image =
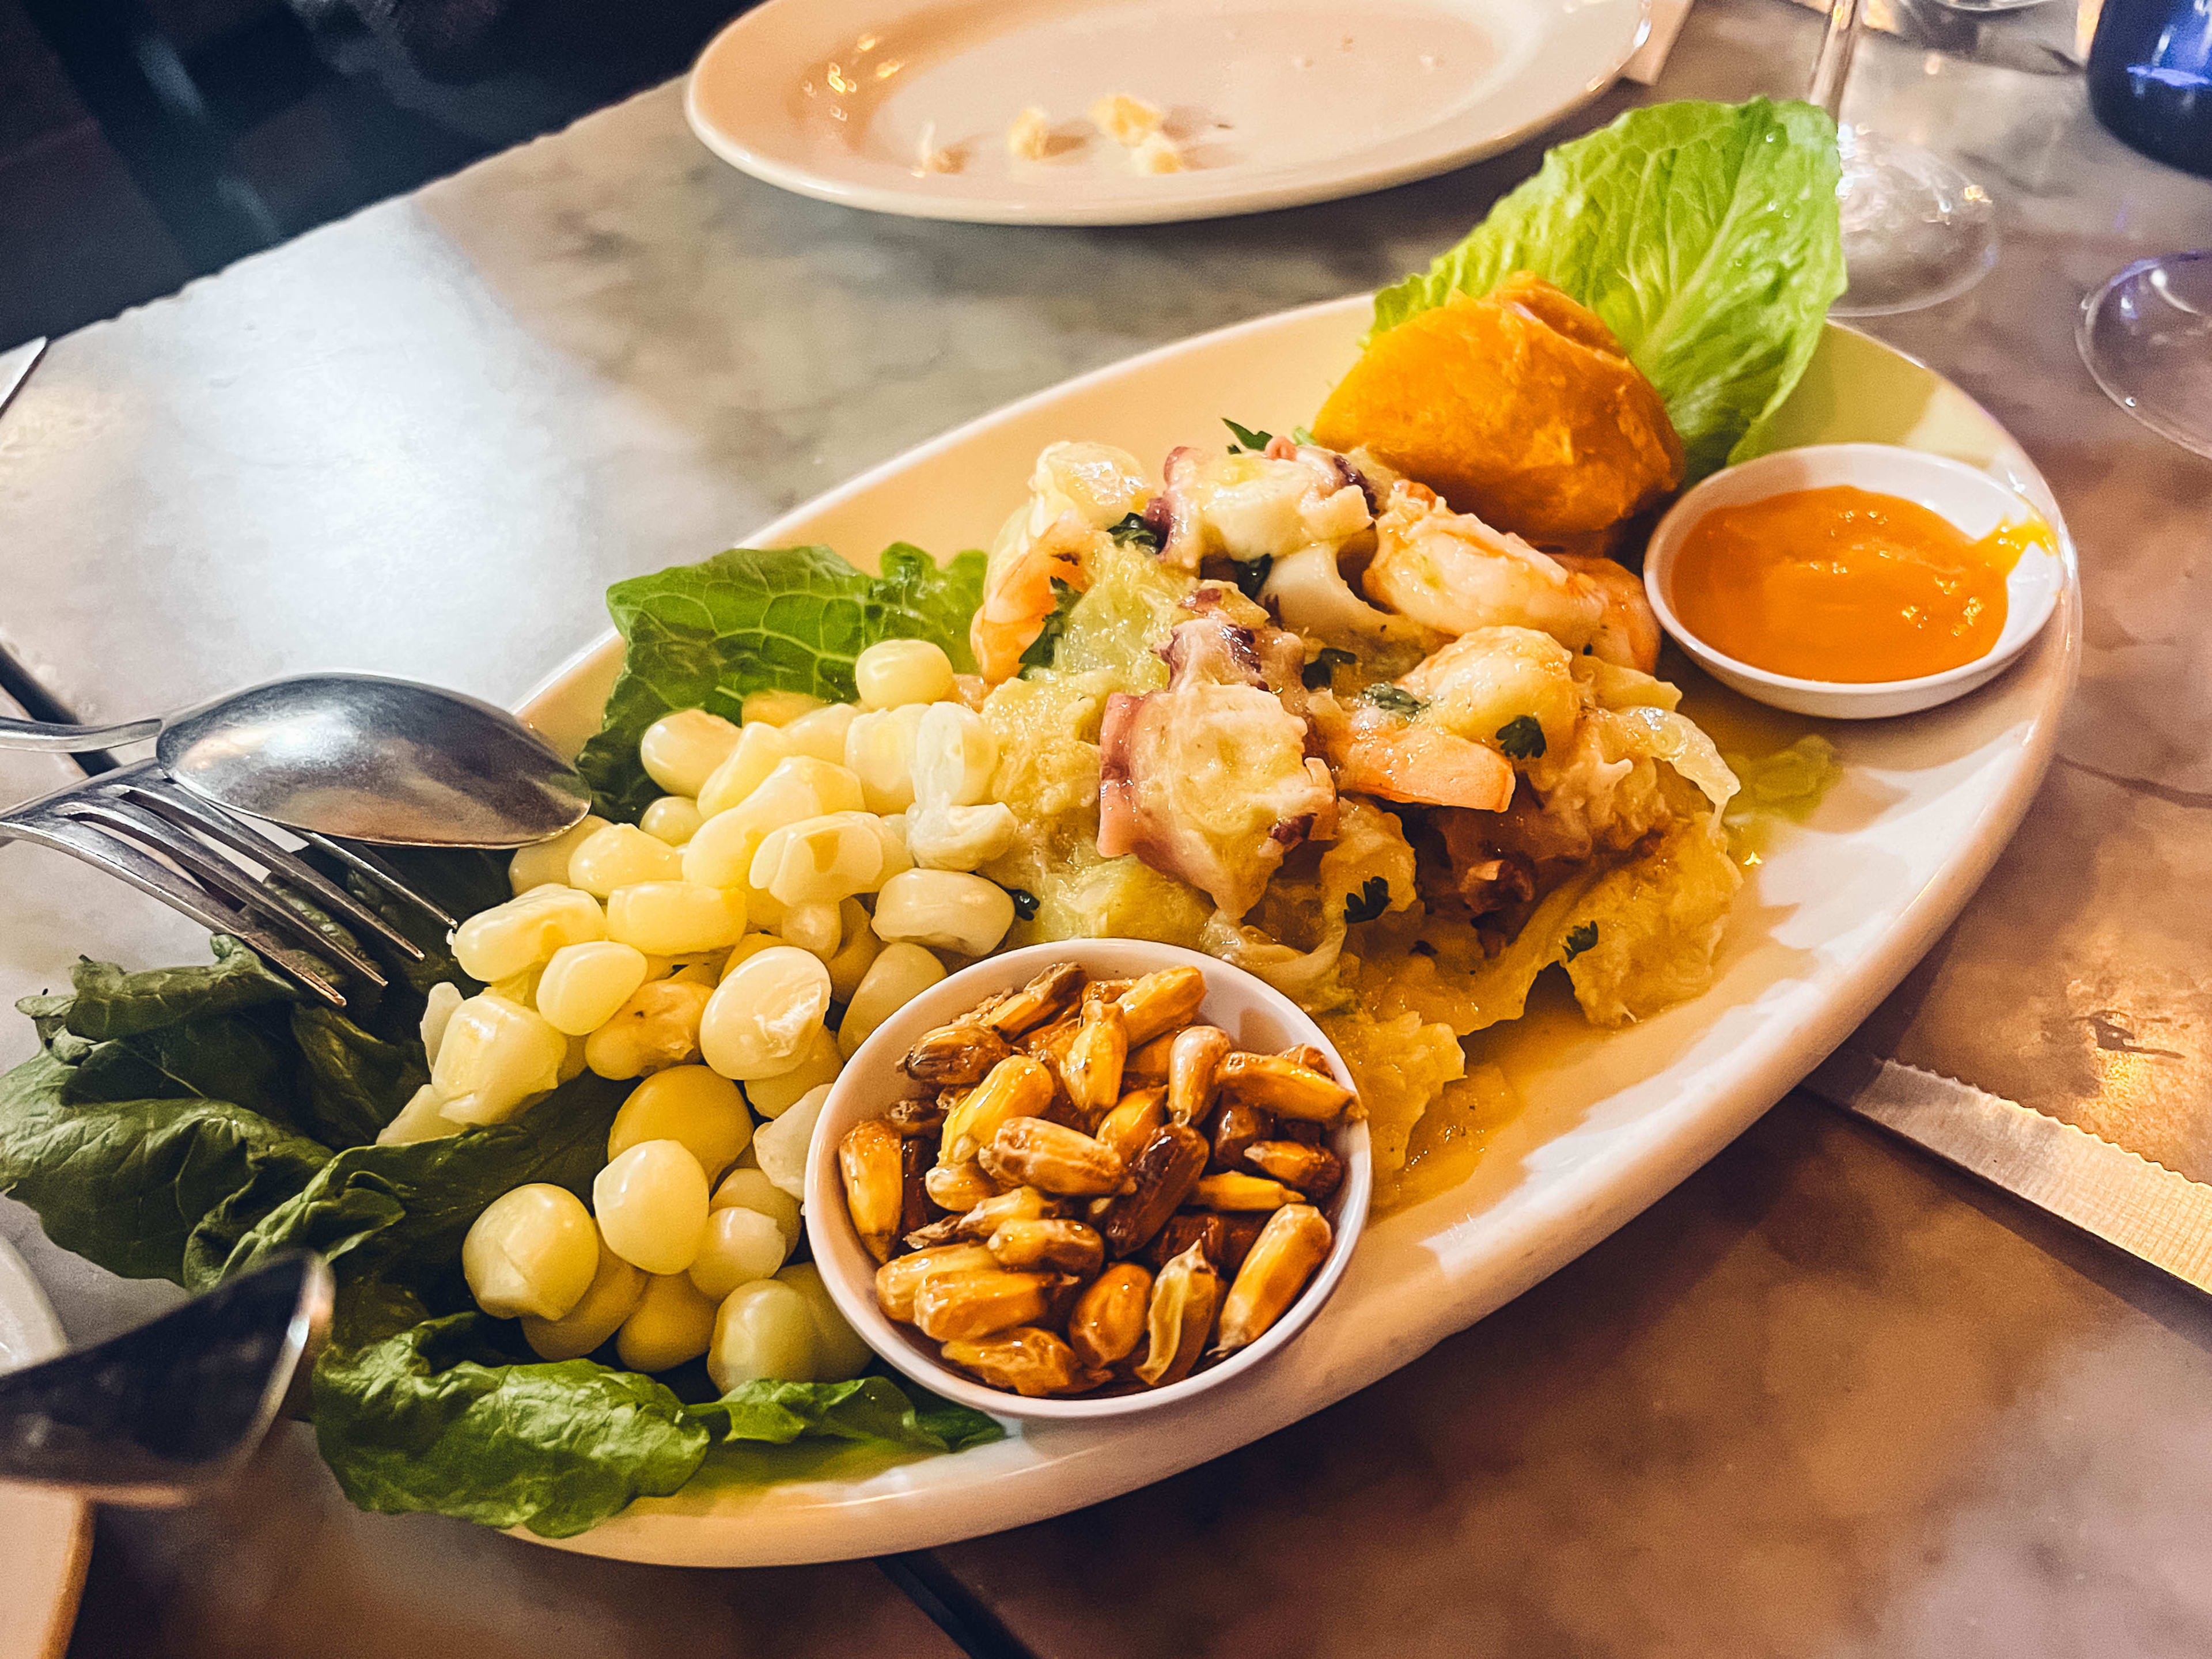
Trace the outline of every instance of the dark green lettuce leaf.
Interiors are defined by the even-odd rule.
[[[1756,99],[1735,106],[1686,100],[1631,111],[1599,131],[1552,149],[1538,173],[1501,200],[1473,234],[1420,272],[1380,293],[1374,326],[1381,333],[1460,293],[1480,296],[1515,270],[1532,270],[1596,312],[1662,396],[1686,447],[1690,482],[1717,469],[1744,445],[1747,433],[1788,398],[1818,344],[1826,311],[1845,284],[1836,190],[1840,170],[1833,122],[1811,104]]]
[[[1004,1431],[991,1418],[879,1375],[835,1383],[803,1383],[764,1380],[746,1383],[715,1401],[685,1407],[691,1419],[709,1427],[718,1440],[787,1443],[805,1435],[821,1435],[899,1448],[936,1451],[956,1450],[1000,1438]]]
[[[72,973],[73,994],[67,1005],[64,1020],[73,1033],[96,1041],[125,1036],[192,1019],[203,1019],[252,1007],[286,1003],[294,999],[290,987],[240,941],[219,935],[212,940],[213,964],[129,972],[115,965],[82,958]]]
[[[729,550],[702,562],[618,582],[608,590],[609,611],[627,643],[623,668],[608,702],[602,731],[588,742],[577,763],[606,816],[631,821],[659,793],[638,763],[638,743],[652,722],[675,710],[698,706],[735,720],[746,694],[763,690],[789,690],[836,702],[854,697],[853,663],[862,649],[888,637],[914,637],[939,643],[963,672],[974,668],[967,641],[969,619],[981,600],[984,555],[966,551],[941,568],[921,550],[900,544],[884,550],[878,575],[864,574],[827,547]]]

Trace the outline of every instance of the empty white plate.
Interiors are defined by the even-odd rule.
[[[708,47],[690,76],[685,110],[695,131],[718,155],[769,184],[846,205],[927,218],[1066,225],[1151,222],[1229,215],[1329,199],[1432,175],[1512,147],[1608,88],[1646,33],[1646,0],[771,0],[732,22]],[[1159,109],[1188,170],[1147,176],[1086,118],[1094,100],[1125,93]],[[1050,153],[1041,160],[1017,160],[1006,143],[1009,126],[1030,106],[1049,117]],[[951,170],[923,167],[924,150],[941,153]]]

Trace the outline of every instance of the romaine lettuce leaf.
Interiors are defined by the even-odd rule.
[[[1430,266],[1378,295],[1374,329],[1381,333],[1459,293],[1480,295],[1518,269],[1543,276],[1598,313],[1662,396],[1686,447],[1689,482],[1719,469],[1796,386],[1820,338],[1826,310],[1845,284],[1836,191],[1840,171],[1833,121],[1812,104],[1759,99],[1735,106],[1686,100],[1630,111],[1601,131],[1552,149],[1538,173],[1498,203],[1480,226]]]
[[[853,663],[861,650],[882,639],[913,636],[942,646],[962,672],[975,667],[967,641],[969,618],[981,601],[985,555],[963,552],[942,568],[921,550],[899,543],[884,551],[878,576],[861,573],[827,547],[729,550],[702,562],[618,582],[608,590],[609,610],[627,645],[623,666],[608,702],[602,730],[587,743],[577,763],[605,816],[631,821],[659,793],[640,766],[637,744],[652,722],[677,709],[700,707],[735,720],[747,693],[772,689],[795,690],[836,702],[854,697]]]

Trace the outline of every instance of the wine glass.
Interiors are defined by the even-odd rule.
[[[2197,250],[2140,259],[2122,269],[2084,300],[2075,328],[2080,355],[2100,388],[2119,406],[2156,433],[2198,454],[2212,459],[2212,250]]]
[[[1841,121],[1841,101],[1860,32],[1864,0],[1830,0],[1828,21],[1807,96],[1837,118],[1843,171],[1838,196],[1849,288],[1831,309],[1837,316],[1875,316],[1918,309],[1955,297],[1977,283],[1994,264],[1998,243],[1993,203],[1988,193],[1948,162],[1924,149]]]

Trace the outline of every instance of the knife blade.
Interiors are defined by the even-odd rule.
[[[1804,1087],[1827,1102],[1863,1116],[1935,1154],[2208,1293],[2212,1293],[2212,1188],[2056,1118],[1951,1078],[1874,1055],[1846,1043],[1804,1080]]]
[[[40,358],[47,343],[46,338],[40,337],[0,356],[0,411],[4,411],[8,404]]]

